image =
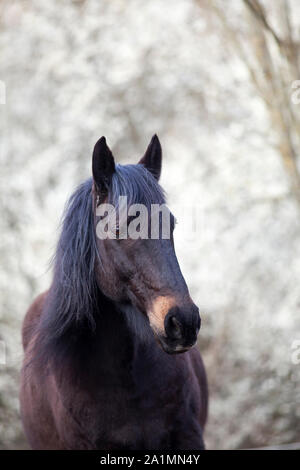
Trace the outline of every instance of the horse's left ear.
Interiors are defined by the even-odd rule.
[[[110,184],[112,175],[115,171],[115,165],[114,158],[111,151],[107,145],[105,137],[101,137],[95,145],[93,153],[92,164],[92,170],[94,182],[98,190],[102,193],[106,193]]]
[[[138,163],[145,166],[153,175],[158,181],[161,173],[162,159],[162,151],[160,142],[156,134],[152,138],[148,147],[144,155]]]

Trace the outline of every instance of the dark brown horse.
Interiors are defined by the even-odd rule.
[[[105,202],[117,206],[120,196],[127,196],[128,205],[142,204],[150,210],[151,204],[164,204],[164,194],[158,183],[161,169],[161,149],[158,137],[154,136],[144,156],[137,165],[116,165],[104,137],[95,144],[93,156],[93,177],[78,188],[69,201],[54,261],[54,276],[50,289],[37,298],[26,315],[23,327],[23,341],[25,356],[22,372],[20,400],[22,421],[29,444],[34,449],[166,450],[203,448],[203,431],[206,420],[208,396],[205,371],[199,352],[194,346],[200,326],[199,311],[191,299],[176,258],[173,239],[174,218],[170,212],[171,233],[169,239],[162,237],[160,229],[158,238],[122,238],[120,225],[124,215],[119,216],[114,238],[97,237],[96,226],[104,218],[98,215],[98,210]],[[125,216],[127,226],[135,218]],[[149,231],[152,220],[149,215]]]

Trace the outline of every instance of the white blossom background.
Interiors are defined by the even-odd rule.
[[[92,147],[98,138],[105,135],[117,160],[122,163],[135,163],[143,153],[152,135],[156,132],[162,143],[164,155],[162,183],[168,194],[170,206],[197,204],[201,209],[201,229],[197,238],[187,242],[180,234],[180,213],[176,215],[179,222],[175,239],[179,261],[193,297],[203,313],[199,344],[206,365],[210,389],[210,413],[205,439],[209,449],[233,449],[265,446],[300,441],[300,364],[292,360],[293,342],[300,339],[299,309],[300,303],[299,279],[300,271],[299,205],[289,190],[289,183],[275,142],[276,136],[263,101],[254,88],[245,65],[228,46],[209,9],[209,3],[190,0],[151,1],[133,0],[98,1],[94,0],[1,0],[0,5],[0,81],[6,85],[6,103],[0,105],[1,148],[0,209],[0,339],[6,344],[6,364],[0,364],[0,449],[27,448],[19,417],[18,384],[22,355],[20,329],[25,312],[36,295],[48,287],[51,277],[49,262],[57,241],[59,223],[64,204],[76,185],[90,175]],[[229,0],[223,8],[238,22],[241,14],[242,0]],[[268,0],[265,7],[271,11],[275,2]]]

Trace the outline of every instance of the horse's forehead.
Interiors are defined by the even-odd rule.
[[[163,204],[165,201],[163,191],[153,176],[141,165],[117,165],[116,171],[113,177],[111,190],[109,196],[110,202],[117,205],[120,197],[126,197],[128,205],[137,204],[142,204],[150,208],[152,204]]]

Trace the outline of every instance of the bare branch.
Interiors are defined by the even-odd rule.
[[[245,4],[253,15],[265,28],[267,30],[270,32],[278,46],[281,48],[283,46],[283,42],[282,40],[278,35],[273,28],[269,23],[266,17],[264,10],[262,6],[259,2],[258,0],[243,0]]]

